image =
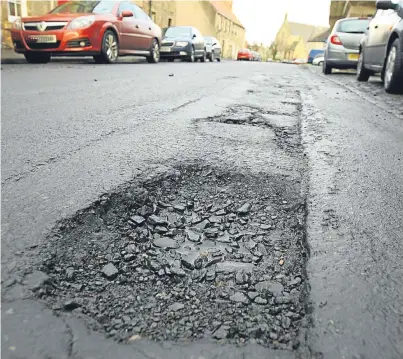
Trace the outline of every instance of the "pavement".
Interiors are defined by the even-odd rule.
[[[364,84],[358,84],[352,74],[338,73],[326,77],[315,67],[272,63],[162,63],[158,65],[139,63],[121,63],[114,65],[97,65],[84,61],[61,61],[44,65],[2,64],[2,77],[2,358],[9,358],[174,358],[375,358],[403,358],[403,165],[403,96],[385,94],[377,77]],[[237,173],[257,175],[270,179],[283,178],[284,185],[299,189],[306,202],[305,234],[296,255],[303,255],[302,245],[309,253],[304,275],[309,291],[303,320],[294,322],[300,334],[300,346],[291,348],[282,347],[272,340],[264,345],[254,341],[242,346],[207,338],[188,341],[150,341],[139,336],[129,344],[121,344],[92,329],[90,315],[82,311],[59,311],[47,302],[49,273],[44,273],[45,256],[63,248],[49,235],[61,219],[76,218],[79,224],[84,208],[92,208],[103,195],[116,193],[136,179],[147,179],[181,165],[195,163]],[[223,123],[215,121],[237,106],[256,108],[273,122],[265,128],[247,123]],[[299,110],[293,117],[297,122],[301,152],[279,146],[277,130],[286,128],[293,105]],[[284,259],[292,258],[291,248]]]

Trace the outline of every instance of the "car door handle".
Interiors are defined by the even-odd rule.
[[[152,30],[151,26],[150,28],[149,26],[149,30]]]
[[[139,28],[139,26],[137,25],[134,27]]]

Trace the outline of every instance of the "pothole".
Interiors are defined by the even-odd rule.
[[[180,168],[164,178],[145,184],[133,184],[120,192],[104,196],[90,207],[60,224],[45,248],[40,249],[44,259],[40,269],[48,274],[50,279],[42,294],[44,300],[56,311],[68,310],[87,317],[90,326],[120,341],[136,336],[159,341],[193,340],[207,338],[238,344],[251,342],[274,348],[291,349],[298,347],[299,328],[306,313],[307,288],[305,270],[307,254],[304,244],[305,202],[301,192],[301,180],[263,174],[255,176],[220,171],[215,169],[191,166]]]
[[[256,107],[241,105],[230,107],[226,112],[219,116],[209,117],[203,120],[214,122],[218,122],[227,124],[246,125],[269,128],[275,133],[275,142],[280,148],[288,150],[297,150],[300,146],[298,125],[299,103],[290,101],[285,103],[285,101],[281,103],[282,112],[273,110],[266,110]]]

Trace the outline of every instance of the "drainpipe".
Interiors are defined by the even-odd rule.
[[[149,0],[149,17],[152,18],[152,0]]]

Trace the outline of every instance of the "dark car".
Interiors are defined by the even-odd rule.
[[[11,33],[15,51],[24,55],[28,63],[44,63],[49,62],[52,56],[64,56],[68,55],[79,56],[93,56],[97,63],[115,63],[119,56],[145,56],[150,63],[158,63],[160,56],[161,29],[136,5],[128,1],[106,1],[70,1],[59,6],[46,15],[31,17],[24,17],[15,21]]]
[[[403,92],[403,0],[383,0],[377,2],[377,11],[375,16],[370,23],[367,31],[360,44],[360,52],[357,69],[357,81],[368,81],[369,77],[377,73],[381,73],[381,77],[384,83],[385,90],[390,93],[398,93]]]
[[[221,57],[222,49],[220,44],[218,40],[215,38],[211,36],[205,36],[204,39],[205,39],[207,55],[207,57],[212,63],[215,59],[219,62],[221,61]]]
[[[165,30],[161,44],[160,55],[161,53],[161,59],[166,59],[172,62],[176,59],[186,60],[190,62],[195,62],[199,58],[201,62],[205,62],[207,54],[205,41],[199,30],[194,27],[188,26],[176,26],[174,27],[170,27]]]

